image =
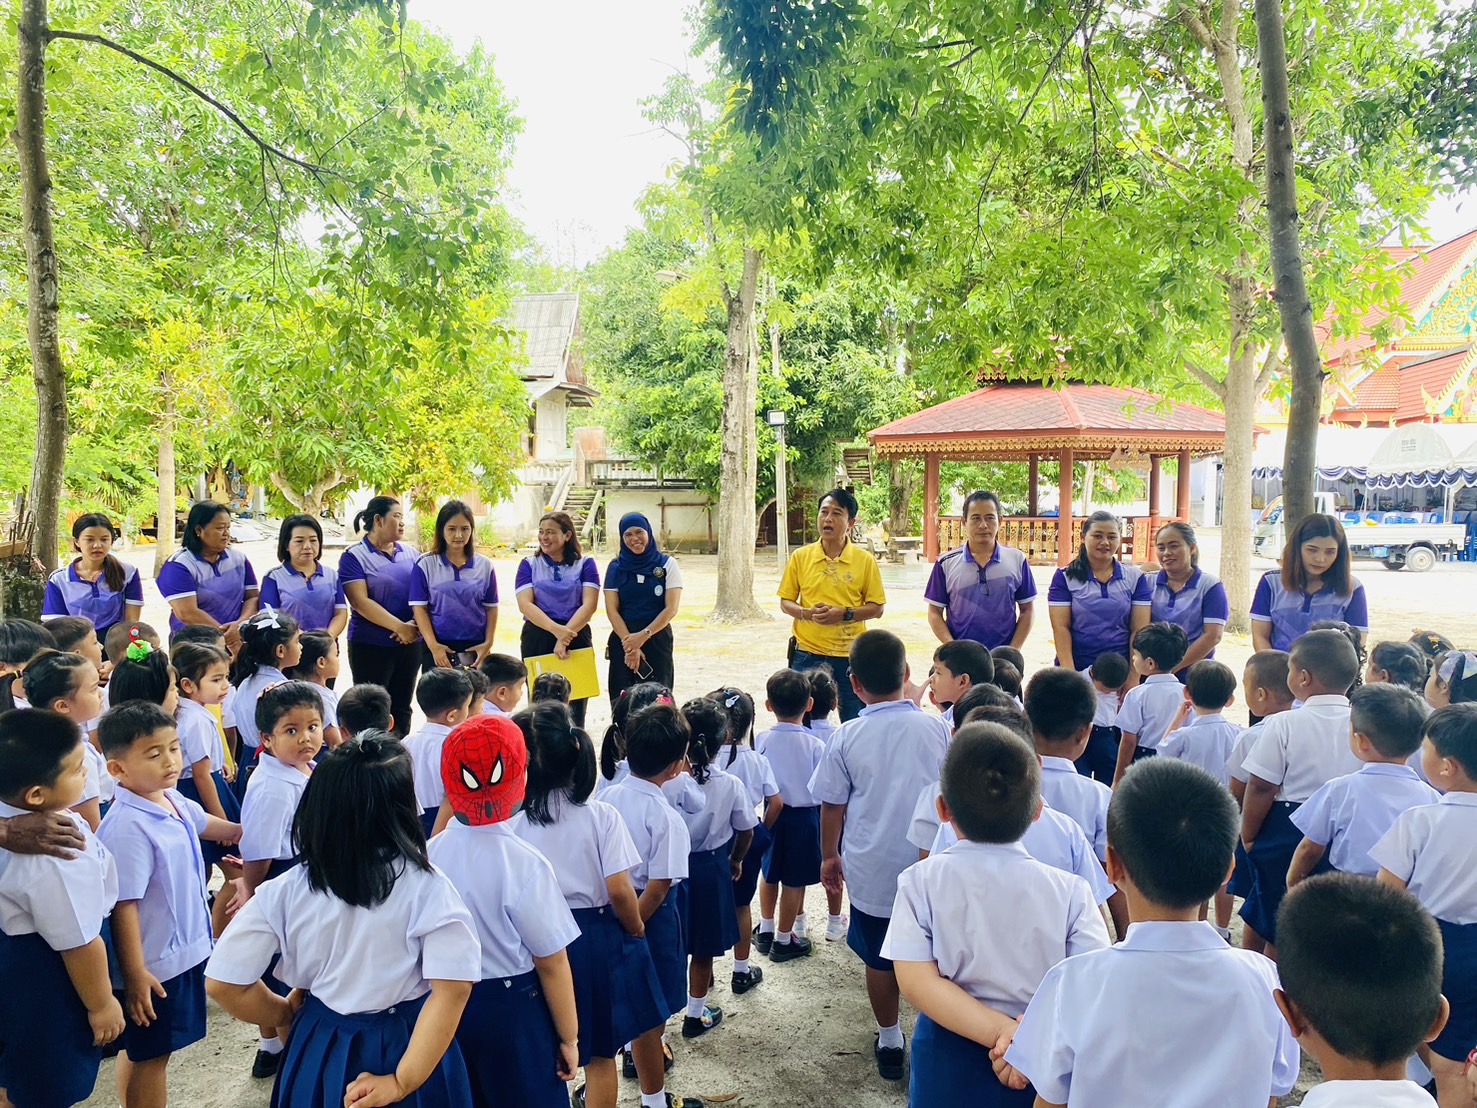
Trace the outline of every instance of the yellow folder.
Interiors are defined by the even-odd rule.
[[[539,675],[545,673],[561,673],[569,680],[572,688],[571,699],[576,700],[598,697],[601,693],[595,651],[592,647],[571,650],[567,659],[562,659],[553,653],[524,658],[530,688]]]

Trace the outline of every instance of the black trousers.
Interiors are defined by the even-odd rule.
[[[651,672],[644,678],[625,665],[623,648],[619,636],[612,632],[608,639],[606,656],[609,660],[608,675],[608,694],[613,707],[624,691],[643,681],[653,681],[672,691],[675,678],[673,654],[675,640],[670,625],[651,637],[642,650]]]
[[[525,620],[520,637],[521,658],[525,659],[554,653],[556,644],[555,635]],[[587,698],[572,701],[570,705],[571,717],[576,727],[584,728],[588,702]],[[570,650],[592,647],[592,634],[588,624],[575,637],[569,645]]]
[[[409,732],[412,720],[414,690],[420,666],[422,646],[419,642],[406,645],[382,646],[357,642],[351,639],[348,643],[348,655],[352,678],[355,684],[370,683],[383,686],[390,693],[394,723],[394,733],[402,738]]]

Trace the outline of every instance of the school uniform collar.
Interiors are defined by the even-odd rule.
[[[1078,773],[1074,762],[1063,757],[1051,756],[1041,756],[1041,766],[1043,771],[1064,772]]]
[[[1347,696],[1336,694],[1321,694],[1309,697],[1301,702],[1301,707],[1335,706],[1348,707],[1350,702]]]
[[[267,751],[262,750],[258,757],[258,763],[256,773],[292,783],[301,787],[306,785],[308,777],[300,773],[298,769],[281,762]]]
[[[1171,587],[1167,571],[1162,570],[1157,574],[1156,587],[1163,587],[1173,596],[1178,596],[1198,585],[1202,576],[1202,569],[1197,566],[1192,569],[1192,573],[1187,579],[1185,585],[1177,592]]]
[[[208,708],[186,697],[180,697],[179,711],[186,713],[201,714],[213,720],[214,716]]]
[[[993,547],[991,555],[985,563],[987,569],[990,565],[998,564],[1001,560],[1001,543],[997,540]],[[977,561],[973,556],[969,545],[966,541],[961,548],[963,552],[963,560],[972,564],[978,565]]]
[[[81,578],[77,572],[77,568],[81,560],[79,557],[68,563],[67,570],[67,576],[69,581],[73,583],[95,585],[104,578],[100,575],[97,581],[89,582]]]
[[[920,712],[920,708],[910,700],[904,698],[896,701],[886,701],[864,706],[859,713],[860,717],[877,714],[887,711]]]
[[[1179,684],[1178,678],[1173,673],[1157,673],[1147,677],[1143,683],[1148,686],[1155,683],[1162,684],[1172,683]]]
[[[174,789],[165,789],[165,796],[170,806],[168,810],[135,793],[120,783],[115,791],[114,802],[115,806],[133,809],[147,813],[154,818],[184,820],[180,808],[181,795]]]
[[[1199,726],[1221,725],[1227,722],[1224,716],[1220,711],[1203,716],[1194,714],[1184,726],[1187,728],[1193,728]]]
[[[951,854],[972,854],[998,860],[1032,857],[1019,840],[1008,843],[992,843],[976,842],[962,838],[948,849]]]
[[[1398,777],[1419,780],[1419,774],[1407,764],[1379,763],[1365,763],[1358,772],[1364,775]]]
[[[450,734],[453,729],[443,724],[428,721],[417,734],[423,736],[430,736],[434,738],[444,738]]]
[[[504,835],[512,835],[513,833],[508,818],[493,824],[472,825],[463,823],[454,816],[447,829],[457,828],[459,834],[470,833],[483,836]]]
[[[1231,949],[1207,921],[1146,921],[1130,924],[1118,949],[1163,952]]]
[[[1440,803],[1458,806],[1477,808],[1477,793],[1457,792],[1444,793],[1441,797]]]
[[[13,806],[0,800],[0,819],[7,819],[32,814],[32,810]]]
[[[622,783],[630,786],[633,790],[661,800],[665,805],[668,801],[660,786],[650,781],[631,774]]]
[[[784,731],[788,733],[809,733],[809,731],[804,725],[787,721],[777,721],[771,731]]]

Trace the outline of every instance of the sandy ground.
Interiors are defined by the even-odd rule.
[[[669,1078],[669,1090],[716,1103],[841,1105],[868,1108],[906,1104],[906,1085],[880,1081],[871,1056],[874,1026],[865,996],[861,963],[842,945],[818,941],[812,958],[765,968],[766,982],[741,998],[729,994],[727,961],[717,963],[718,984],[709,1000],[725,1009],[724,1025],[704,1038],[688,1043],[673,1031],[671,1041],[678,1062]],[[730,627],[705,623],[716,593],[716,558],[691,556],[681,558],[686,588],[676,628],[678,702],[730,683],[749,690],[762,705],[767,675],[783,665],[789,627],[774,596],[780,574],[775,556],[760,552],[754,592],[771,620]],[[1405,638],[1415,626],[1440,630],[1459,642],[1470,641],[1471,595],[1477,580],[1477,565],[1444,564],[1425,574],[1389,572],[1375,562],[1355,566],[1368,591],[1374,638]],[[171,1103],[178,1108],[257,1108],[268,1103],[271,1084],[248,1077],[257,1034],[211,1005],[208,1039],[178,1054],[171,1064]],[[887,614],[876,624],[898,633],[907,643],[915,675],[926,672],[933,645],[922,597],[928,566],[911,564],[882,569],[888,596]],[[1025,651],[1029,672],[1050,663],[1052,654],[1043,599],[1051,570],[1036,569],[1042,605]],[[498,647],[516,655],[519,621],[509,595],[497,636]],[[116,1106],[112,1062],[105,1062],[89,1108]],[[1218,654],[1238,671],[1251,650],[1249,638],[1233,637]],[[163,629],[168,614],[151,581],[147,581],[145,618]],[[275,547],[262,543],[243,547],[260,574],[271,567]],[[1203,564],[1213,570],[1219,561],[1219,535],[1202,533]],[[609,717],[607,704],[592,703],[588,723],[597,740]],[[824,897],[815,889],[806,902],[811,920],[825,921]],[[143,549],[124,555],[149,574],[153,551]],[[515,562],[499,563],[499,579],[505,590],[512,584]],[[639,1104],[635,1082],[623,1082],[621,1104]],[[596,621],[597,642],[609,630],[602,614]],[[912,1013],[904,1011],[904,1031],[911,1033]],[[1305,1065],[1303,1088],[1317,1073]],[[1228,714],[1245,720],[1239,704]]]

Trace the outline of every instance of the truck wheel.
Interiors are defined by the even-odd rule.
[[[1406,563],[1414,572],[1424,572],[1433,568],[1437,560],[1434,551],[1427,547],[1421,546],[1409,549],[1406,554]]]
[[[1405,561],[1398,561],[1394,559],[1386,559],[1383,564],[1388,570],[1395,571],[1403,570],[1406,566]]]

